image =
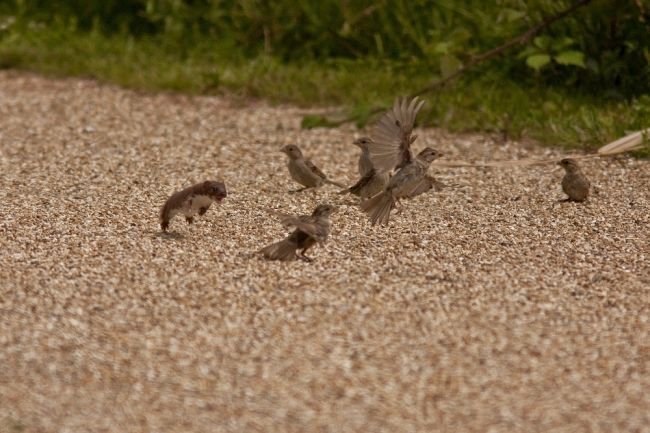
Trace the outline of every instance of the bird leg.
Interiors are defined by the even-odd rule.
[[[313,261],[313,259],[305,255],[305,254],[309,247],[305,247],[300,253],[298,257],[302,260],[309,263]]]
[[[403,206],[399,198],[397,198],[394,203],[395,203],[393,207],[397,209],[396,212],[397,214],[401,214],[402,210],[403,210]],[[398,206],[399,204],[399,208]]]

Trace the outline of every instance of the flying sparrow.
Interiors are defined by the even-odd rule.
[[[283,240],[272,244],[258,251],[263,254],[265,258],[272,260],[290,261],[298,259],[309,261],[313,260],[305,255],[306,251],[316,243],[324,243],[328,238],[330,231],[330,216],[335,210],[333,206],[325,204],[321,204],[316,207],[311,215],[295,216],[279,213],[272,212],[280,217],[281,223],[286,226],[291,226],[295,227],[294,231]],[[302,250],[299,255],[296,250]]]
[[[401,167],[389,181],[384,191],[373,197],[361,203],[362,210],[368,214],[374,226],[377,223],[384,225],[389,223],[390,213],[400,198],[412,197],[430,189],[429,185],[432,185],[426,176],[426,172],[432,161],[443,155],[436,150],[428,147],[423,150],[413,159]]]

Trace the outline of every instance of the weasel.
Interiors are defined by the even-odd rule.
[[[192,224],[197,214],[201,216],[205,214],[213,202],[219,202],[227,196],[227,191],[224,183],[215,181],[204,181],[174,193],[167,199],[160,212],[160,226],[163,231],[167,231],[170,221],[178,214],[183,214],[188,224]]]

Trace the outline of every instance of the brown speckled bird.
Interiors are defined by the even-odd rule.
[[[369,198],[377,194],[383,190],[387,183],[390,177],[389,171],[380,171],[375,169],[370,158],[369,147],[372,141],[369,137],[361,137],[353,142],[362,150],[359,158],[358,167],[361,177],[354,185],[339,192],[340,194],[344,194],[348,193],[356,195],[362,198]]]
[[[569,197],[563,201],[572,201],[581,202],[587,199],[590,187],[590,182],[582,172],[576,161],[571,158],[564,158],[557,164],[565,168],[565,174],[561,183],[563,191]]]
[[[183,214],[188,224],[192,224],[196,215],[204,215],[214,201],[219,202],[227,196],[227,192],[224,183],[215,181],[205,181],[176,192],[169,197],[161,209],[160,214],[160,226],[163,231],[167,231],[170,221],[179,213]]]
[[[273,212],[272,213],[280,217],[282,224],[286,226],[292,226],[296,229],[283,240],[272,244],[258,251],[263,254],[265,258],[272,260],[290,261],[298,259],[309,261],[313,260],[305,255],[306,251],[316,243],[324,243],[329,236],[331,225],[329,217],[336,210],[333,206],[326,204],[321,204],[316,207],[311,215],[295,216]],[[297,250],[302,250],[300,254],[297,254]]]
[[[304,157],[300,149],[295,145],[286,145],[280,150],[289,157],[287,166],[292,179],[304,187],[293,192],[299,192],[307,189],[320,187],[325,184],[332,184],[340,187],[344,186],[327,178],[325,174],[308,159]]]
[[[414,157],[411,146],[418,136],[412,134],[416,117],[425,102],[415,97],[409,101],[405,98],[398,98],[393,107],[384,114],[373,128],[369,145],[370,158],[375,169],[388,171],[394,169],[398,170],[389,181],[383,192],[361,203],[362,210],[368,214],[373,224],[387,224],[389,220],[391,211],[400,199],[414,197],[429,190],[435,185],[433,179],[427,175],[427,171],[432,161],[443,155],[437,150],[427,147]]]
[[[368,214],[374,226],[377,223],[384,225],[389,223],[390,213],[400,198],[413,197],[429,190],[432,186],[430,178],[426,176],[426,172],[432,161],[441,156],[441,153],[434,149],[427,147],[418,154],[417,157],[409,162],[397,171],[395,175],[391,178],[383,192],[361,203],[362,210]]]
[[[368,137],[360,137],[352,143],[361,149],[361,153],[359,157],[358,164],[358,168],[359,174],[362,178],[369,172],[374,169],[372,162],[370,158],[369,146],[372,141],[372,139]]]

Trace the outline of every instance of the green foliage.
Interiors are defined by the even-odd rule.
[[[0,7],[0,14],[16,18],[24,24],[60,22],[74,30],[102,32],[109,35],[127,33],[135,37],[162,36],[161,40],[182,52],[199,40],[211,40],[222,45],[225,40],[242,55],[255,57],[261,53],[271,54],[283,61],[335,58],[359,59],[378,58],[400,61],[416,61],[442,77],[452,74],[471,56],[489,49],[527,29],[544,18],[564,9],[575,0],[385,0],[378,2],[362,0],[89,0],[7,0]],[[499,62],[499,67],[506,69],[510,78],[529,83],[578,86],[586,91],[596,88],[625,97],[650,92],[650,16],[640,0],[594,0],[592,4],[556,23],[518,57],[516,53]],[[525,74],[525,67],[533,68],[538,74]]]
[[[437,79],[450,76],[475,56],[495,47],[567,7],[575,0],[385,0],[376,2],[365,0],[6,0],[0,3],[0,67],[19,67],[54,73],[91,76],[136,88],[152,90],[162,89],[198,93],[234,92],[238,95],[304,104],[344,104],[360,125],[366,122],[374,108],[388,105],[396,95],[409,94]],[[426,97],[431,101],[424,115],[427,123],[457,130],[487,130],[511,135],[527,134],[545,141],[588,147],[600,145],[632,130],[648,127],[650,83],[650,17],[644,3],[636,0],[596,0],[546,29],[525,46],[517,47],[463,75],[458,82]],[[335,124],[342,119],[308,117],[304,123],[305,128]]]
[[[559,65],[571,65],[585,68],[585,56],[583,52],[573,49],[575,42],[572,38],[566,37],[557,40],[553,40],[549,37],[545,36],[540,36],[533,39],[533,44],[521,52],[519,57],[526,58],[526,64],[533,69],[537,71],[551,63],[551,59]]]

